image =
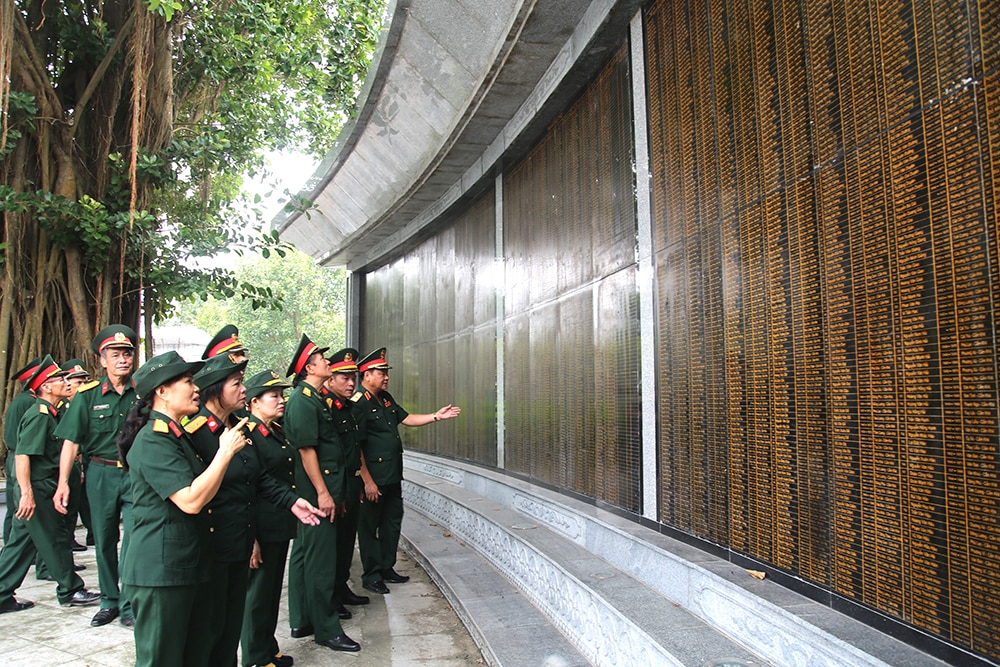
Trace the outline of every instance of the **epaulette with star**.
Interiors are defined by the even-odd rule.
[[[193,434],[194,433],[208,422],[208,418],[203,415],[199,415],[193,418],[184,425],[184,429],[189,433]]]
[[[92,381],[84,384],[77,388],[77,394],[87,391],[96,387],[101,384],[99,380],[92,380]]]
[[[350,398],[351,401],[356,403],[357,402],[364,396],[364,392],[360,391],[356,391],[354,395]]]

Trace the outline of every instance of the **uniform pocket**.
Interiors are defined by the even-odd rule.
[[[200,546],[198,538],[193,529],[180,524],[169,524],[164,527],[163,546],[163,563],[167,568],[188,569],[194,568],[198,565],[200,553]]]

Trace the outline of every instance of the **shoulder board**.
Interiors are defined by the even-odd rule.
[[[39,403],[41,404],[38,404],[40,414],[46,415],[49,414],[49,406]]]
[[[200,428],[207,423],[208,419],[205,415],[200,415],[193,418],[184,425],[184,429],[189,433],[194,433]]]
[[[358,402],[364,395],[364,393],[360,391],[356,391],[355,394],[349,399],[353,402]]]
[[[303,387],[302,389],[302,393],[306,396],[311,396],[312,392],[309,387]]]
[[[253,421],[249,421],[246,426],[248,430],[252,432],[258,425],[258,423]]]
[[[333,399],[328,397],[326,399],[326,403],[328,407],[333,407],[334,403]]]
[[[170,431],[167,424],[164,420],[160,419],[155,419],[153,425],[153,431],[157,433],[166,433]]]
[[[99,380],[92,380],[92,381],[84,384],[77,388],[77,393],[85,392],[98,386],[101,384]]]

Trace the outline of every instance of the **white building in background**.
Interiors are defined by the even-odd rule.
[[[188,325],[154,327],[153,333],[154,341],[154,354],[160,354],[171,350],[175,351],[186,360],[190,361],[201,359],[206,346],[213,336],[196,327]]]

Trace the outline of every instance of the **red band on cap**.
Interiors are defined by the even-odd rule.
[[[316,344],[310,341],[306,346],[296,361],[294,367],[294,375],[299,375],[311,356],[318,348]]]
[[[53,364],[40,372],[29,385],[29,389],[34,392],[38,390],[51,376],[60,370],[57,364]]]
[[[15,380],[22,383],[29,379],[34,373],[38,369],[38,365],[32,365],[24,370],[23,372],[15,377]]]
[[[358,368],[356,364],[352,361],[343,361],[330,365],[331,372],[357,372]]]
[[[363,373],[368,370],[375,366],[380,366],[387,365],[386,359],[382,358],[377,358],[379,359],[374,359],[364,364],[359,367],[359,371]]]
[[[211,358],[241,344],[239,341],[234,335],[220,342],[215,346],[209,350],[208,357]]]
[[[98,354],[102,353],[107,346],[116,343],[120,345],[127,344],[127,346],[134,349],[132,342],[125,334],[119,331],[117,332],[111,337],[101,342],[98,346]]]

